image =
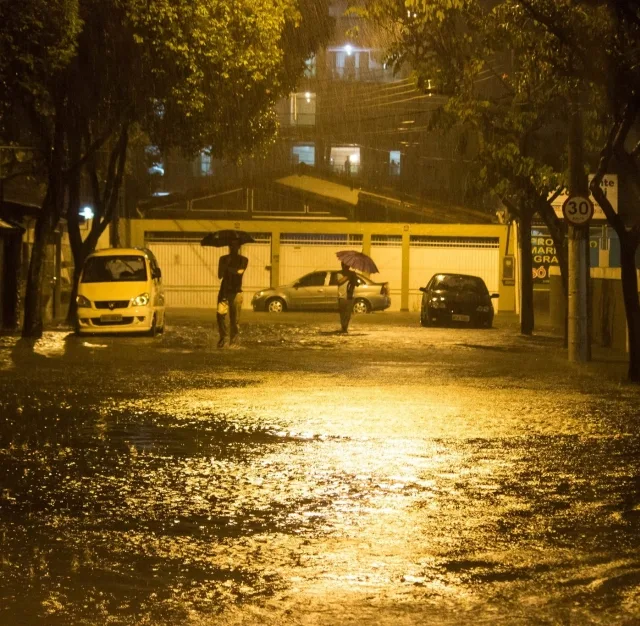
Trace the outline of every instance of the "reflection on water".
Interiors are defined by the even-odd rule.
[[[156,342],[48,337],[42,346],[16,354],[16,344],[4,344],[1,354],[14,364],[1,381],[0,461],[1,623],[41,624],[299,623],[307,613],[311,623],[338,624],[349,614],[358,623],[545,623],[619,623],[640,618],[637,534],[640,529],[640,442],[633,426],[637,395],[599,380],[575,388],[556,380],[552,356],[545,353],[546,370],[532,378],[521,368],[522,352],[496,351],[488,362],[486,351],[468,348],[485,339],[466,335],[456,343],[446,334],[438,350],[432,333],[381,330],[380,348],[364,353],[363,338],[321,349],[327,333],[311,354],[298,345],[260,353],[255,348],[258,339],[273,340],[272,330],[245,332],[245,352],[192,351],[188,328],[182,330],[183,352],[168,337]],[[409,351],[399,354],[394,346],[400,338]],[[299,331],[298,336],[314,342],[312,334]]]

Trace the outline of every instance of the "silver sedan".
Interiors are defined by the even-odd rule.
[[[265,288],[255,293],[252,300],[253,311],[265,311],[279,313],[288,310],[338,310],[338,278],[341,271],[335,270],[320,270],[309,273],[290,284],[274,288]],[[384,310],[390,307],[389,287],[387,282],[378,283],[358,273],[358,284],[354,293],[354,313],[366,313],[377,310]]]

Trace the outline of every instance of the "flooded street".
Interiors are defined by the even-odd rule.
[[[420,328],[416,314],[383,313],[355,317],[349,336],[339,335],[337,314],[245,314],[241,348],[218,351],[212,316],[169,312],[166,333],[160,337],[77,337],[65,331],[50,331],[36,344],[0,336],[0,538],[0,624],[424,624],[437,625],[482,624],[640,624],[640,444],[637,388],[623,383],[626,363],[603,355],[583,368],[568,364],[560,339],[543,334],[526,339],[498,316],[494,330]]]

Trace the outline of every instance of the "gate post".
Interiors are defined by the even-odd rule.
[[[279,280],[280,272],[279,268],[280,264],[280,232],[274,230],[271,235],[271,269],[270,286],[274,288],[279,286]]]
[[[371,257],[371,238],[372,240],[371,231],[363,233],[362,252],[367,255]]]
[[[410,259],[410,239],[409,226],[405,225],[405,230],[402,235],[402,270],[401,293],[401,311],[409,311],[409,281]]]

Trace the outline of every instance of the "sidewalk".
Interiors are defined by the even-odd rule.
[[[628,353],[594,344],[592,348],[592,360],[585,364],[575,364],[567,362],[567,368],[582,368],[597,376],[603,376],[623,383],[627,381]],[[330,324],[337,320],[337,312],[289,312],[277,315],[264,312],[255,312],[246,308],[242,313],[242,324],[246,325],[303,326],[309,324],[315,325]],[[210,308],[167,308],[167,327],[170,334],[172,325],[178,326],[182,324],[195,325],[215,330],[215,310]],[[364,326],[401,327],[419,327],[419,313],[406,311],[384,311],[357,317],[356,323]],[[561,345],[564,329],[552,327],[549,316],[536,311],[534,332],[531,337],[521,336],[523,340],[540,341],[559,341],[559,349],[566,353],[566,348]],[[494,319],[494,327],[520,337],[520,319],[518,314],[511,312],[499,312]],[[68,332],[72,330],[64,320],[52,320],[47,324],[46,331]],[[12,333],[1,333],[5,335],[19,335],[19,331]]]
[[[567,367],[580,367],[599,375],[625,382],[627,377],[628,353],[594,344],[592,348],[592,360],[585,364],[572,364],[567,361]],[[288,312],[278,315],[262,312],[255,312],[251,310],[243,310],[241,323],[246,325],[263,324],[289,326],[311,324],[315,325],[330,323],[337,319],[337,312]],[[407,311],[384,311],[356,317],[355,324],[371,326],[419,327],[419,313]],[[198,320],[205,325],[215,327],[215,311],[208,308],[169,308],[167,312],[168,327],[173,322],[179,325],[182,321],[190,323]],[[559,341],[559,348],[566,353],[566,348],[562,347],[564,329],[552,327],[549,316],[536,311],[534,333],[530,338],[522,335],[523,340]],[[494,328],[506,331],[515,335],[520,336],[520,319],[518,314],[511,312],[499,312],[494,319]],[[481,333],[486,331],[477,330]]]
[[[593,343],[591,347],[591,359],[588,363],[582,364],[567,363],[568,367],[582,367],[594,373],[598,372],[609,378],[616,378],[621,382],[626,382],[629,354],[625,352]],[[536,311],[534,320],[535,326],[533,336],[544,336],[564,339],[564,328],[553,327],[549,316]],[[520,323],[519,314],[510,313],[501,313],[496,316],[496,324],[501,323],[518,333],[520,329]],[[562,346],[566,356],[566,347]]]

